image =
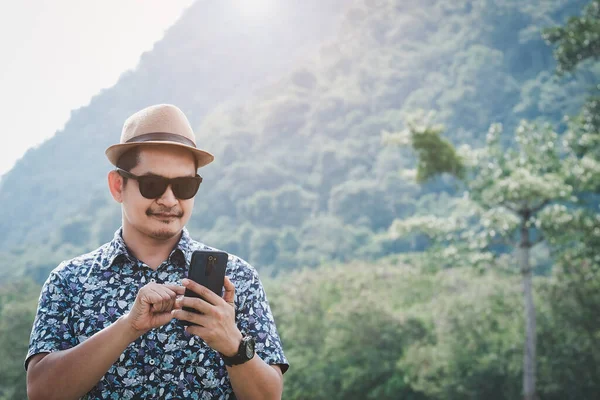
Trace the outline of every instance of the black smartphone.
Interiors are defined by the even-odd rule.
[[[221,297],[223,289],[225,273],[228,259],[228,253],[220,251],[208,250],[198,250],[193,252],[188,273],[188,279],[192,280],[208,288],[216,294]],[[201,298],[201,296],[186,288],[184,296],[191,297]],[[199,312],[194,309],[187,307],[183,307],[184,310],[192,312]],[[187,321],[181,321],[187,324],[191,324]]]

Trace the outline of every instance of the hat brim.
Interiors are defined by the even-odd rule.
[[[115,166],[121,156],[127,151],[135,147],[144,146],[156,146],[160,145],[176,146],[190,151],[195,156],[197,163],[197,168],[205,166],[212,162],[214,160],[214,156],[210,153],[181,143],[169,141],[148,141],[144,142],[140,142],[120,144],[112,145],[106,149],[105,153],[109,161]]]

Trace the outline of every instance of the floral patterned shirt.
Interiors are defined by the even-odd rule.
[[[193,250],[212,249],[192,239],[184,228],[180,241],[167,260],[154,270],[132,256],[125,246],[120,227],[112,241],[92,252],[62,263],[53,270],[42,288],[25,366],[33,355],[44,352],[53,352],[72,348],[114,322],[130,309],[140,288],[149,282],[181,284],[181,280],[186,277]],[[170,323],[148,332],[129,345],[94,388],[86,394],[85,399],[202,399],[235,399],[226,368],[219,354],[204,343],[201,338],[187,333],[180,321],[173,319]],[[226,273],[236,287],[235,307],[237,325],[242,333],[252,335],[256,340],[256,354],[268,364],[279,364],[285,373],[288,365],[263,286],[255,269],[241,258],[229,255]]]

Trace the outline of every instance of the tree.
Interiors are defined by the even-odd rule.
[[[249,221],[255,225],[275,228],[283,226],[299,226],[304,221],[309,218],[314,209],[317,207],[317,195],[307,191],[298,185],[287,184],[271,191],[258,191],[246,199],[239,202],[237,207],[238,213],[241,219]]]
[[[549,217],[556,221],[544,228],[553,233],[548,236],[557,252],[557,274],[561,280],[556,286],[557,301],[552,304],[558,310],[565,310],[561,314],[570,324],[578,324],[583,327],[582,342],[587,343],[593,349],[600,347],[600,325],[596,316],[600,311],[600,257],[597,250],[600,245],[600,214],[598,210],[600,186],[600,99],[597,95],[589,97],[577,116],[568,118],[568,128],[565,134],[565,141],[574,156],[567,167],[570,172],[570,180],[574,186],[581,208],[574,210],[556,206],[549,210]],[[571,17],[565,25],[547,29],[544,33],[544,37],[548,43],[555,46],[554,55],[558,63],[556,73],[562,75],[569,73],[582,72],[581,64],[587,60],[598,60],[600,56],[600,0],[593,0],[587,6],[580,17]],[[600,380],[600,358],[596,351],[588,354],[592,361],[588,363],[591,379]],[[599,88],[595,79],[592,90],[596,93]],[[562,305],[570,301],[570,308]],[[561,294],[566,293],[572,294],[570,298]]]
[[[521,349],[523,323],[517,319],[522,312],[520,301],[521,296],[517,278],[496,270],[482,276],[472,269],[455,268],[441,271],[432,275],[435,296],[421,306],[432,321],[435,340],[429,343],[419,343],[411,347],[401,361],[400,366],[414,389],[427,395],[427,399],[445,400],[483,399],[492,400],[517,399],[520,393]]]
[[[582,62],[589,59],[598,59],[600,55],[600,0],[593,0],[584,10],[582,16],[578,17],[572,16],[564,26],[555,27],[544,30],[543,37],[549,44],[556,45],[554,52],[554,56],[558,63],[557,68],[557,73],[562,74],[574,71],[577,66]]]
[[[525,318],[525,345],[523,363],[523,391],[525,399],[534,399],[536,395],[536,316],[532,286],[531,248],[545,239],[540,229],[543,224],[542,213],[550,204],[574,201],[572,186],[568,183],[564,165],[577,164],[577,159],[571,156],[566,164],[561,159],[562,155],[558,145],[558,136],[550,126],[521,121],[515,133],[516,146],[508,149],[500,144],[502,125],[495,124],[490,127],[485,148],[474,150],[464,145],[458,152],[441,136],[442,126],[432,126],[431,119],[435,115],[422,113],[407,121],[407,129],[402,133],[390,136],[387,140],[411,145],[420,156],[416,175],[421,182],[443,173],[453,174],[463,183],[466,196],[455,214],[447,218],[430,219],[421,217],[395,221],[391,228],[393,235],[404,235],[418,231],[428,233],[437,244],[451,244],[445,250],[447,256],[461,257],[473,250],[485,250],[491,251],[493,245],[501,244],[518,249],[518,263],[524,290]],[[440,153],[445,156],[437,158]]]
[[[328,204],[329,210],[333,215],[338,217],[348,224],[358,225],[363,224],[375,231],[387,228],[393,216],[392,202],[379,183],[374,181],[364,180],[348,181],[333,188],[331,192]]]
[[[265,282],[271,300],[272,308],[290,363],[294,366],[286,377],[284,398],[295,400],[376,399],[380,400],[397,399],[427,400],[427,398],[413,389],[410,382],[405,379],[404,371],[397,364],[407,350],[416,342],[431,343],[426,316],[408,312],[408,305],[414,304],[420,296],[429,298],[433,292],[424,290],[430,277],[420,275],[406,267],[354,262],[348,265],[326,266],[294,272],[273,282]]]

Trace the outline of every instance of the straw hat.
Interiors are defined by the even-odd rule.
[[[195,156],[199,168],[208,164],[214,160],[214,156],[208,152],[197,148],[194,134],[186,115],[177,107],[170,104],[159,104],[142,109],[129,117],[124,123],[119,144],[112,145],[106,149],[105,153],[110,162],[115,166],[121,155],[131,148],[142,145],[146,146],[155,145],[172,145],[189,149]]]

